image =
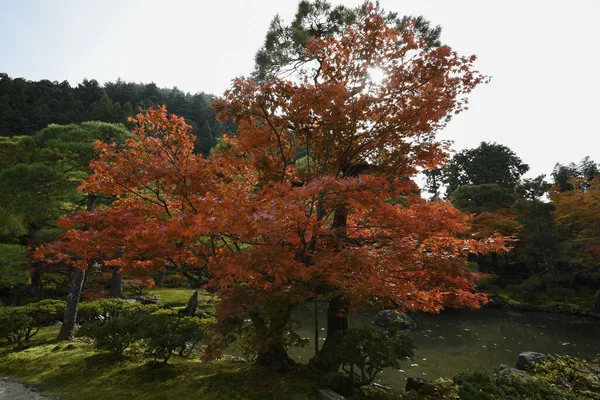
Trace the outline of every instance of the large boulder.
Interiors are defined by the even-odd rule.
[[[545,354],[541,353],[528,351],[529,352],[523,352],[518,355],[516,363],[516,367],[518,370],[531,371],[533,370],[533,366],[537,363],[541,362],[545,358]]]
[[[398,312],[394,310],[381,310],[376,314],[374,324],[387,328],[396,328],[404,330],[416,328],[416,323],[409,317],[405,314]]]

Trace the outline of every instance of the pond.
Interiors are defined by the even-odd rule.
[[[420,377],[431,380],[441,377],[451,377],[460,372],[483,368],[493,368],[503,364],[514,367],[518,353],[525,351],[565,354],[590,359],[600,356],[600,321],[562,314],[522,312],[512,312],[494,308],[487,308],[480,310],[453,310],[435,314],[418,313],[410,315],[419,326],[407,333],[414,339],[416,347],[414,360],[407,360],[400,370],[388,369],[377,377],[376,382],[402,391],[407,377]],[[314,328],[313,303],[300,305],[294,312],[293,317],[301,322],[302,326],[298,333],[302,336],[310,339],[310,344],[303,348],[289,349],[290,356],[300,362],[307,362],[314,354]],[[350,319],[350,327],[370,323],[374,320],[374,313],[366,312]],[[320,343],[324,341],[326,322],[326,304],[320,304],[318,315],[319,319]]]

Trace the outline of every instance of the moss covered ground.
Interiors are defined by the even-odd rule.
[[[167,399],[283,399],[301,400],[317,398],[316,385],[317,380],[312,371],[302,367],[290,374],[280,374],[245,363],[222,361],[204,363],[196,358],[189,359],[173,356],[167,366],[154,367],[144,356],[131,354],[120,356],[96,351],[92,344],[78,339],[72,342],[55,342],[59,327],[53,326],[41,330],[26,350],[15,352],[5,344],[0,349],[0,374],[19,379],[35,385],[42,391],[59,395],[66,400],[92,400],[137,399],[144,400]]]
[[[87,339],[76,339],[72,342],[55,342],[60,326],[45,327],[30,341],[26,350],[15,352],[7,342],[0,338],[0,374],[36,385],[41,391],[56,394],[67,400],[138,399],[142,400],[167,399],[289,399],[295,400],[316,399],[318,376],[308,368],[301,366],[292,373],[280,374],[250,364],[230,361],[201,362],[198,357],[185,358],[174,355],[166,366],[154,367],[144,355],[129,351],[123,356],[100,352]],[[144,296],[158,296],[161,304],[174,309],[185,307],[194,289],[169,289],[147,290]],[[199,311],[210,313],[214,308],[214,296],[200,290],[199,297]]]

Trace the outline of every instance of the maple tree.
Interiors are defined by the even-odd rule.
[[[270,329],[260,363],[284,366],[287,362],[283,347],[277,340],[293,307],[307,298],[325,294],[330,298],[327,339],[322,350],[326,351],[331,338],[347,327],[346,314],[374,298],[402,309],[438,311],[445,305],[478,307],[486,297],[471,292],[474,275],[465,268],[467,253],[483,251],[492,247],[456,237],[466,233],[466,218],[445,202],[427,203],[414,194],[415,185],[408,179],[421,168],[435,169],[446,157],[447,143],[435,140],[435,133],[445,125],[448,115],[462,111],[467,101],[462,97],[487,79],[471,69],[475,57],[460,57],[448,47],[428,48],[413,24],[402,30],[394,29],[373,8],[340,37],[322,37],[310,39],[306,46],[308,58],[320,61],[313,71],[301,70],[292,78],[284,80],[275,78],[262,84],[241,77],[215,106],[222,118],[231,118],[239,128],[238,136],[230,139],[225,157],[241,171],[239,175],[250,184],[248,211],[240,214],[240,225],[246,218],[248,236],[238,236],[239,240],[249,245],[234,258],[223,259],[227,267],[215,270],[215,280],[229,284],[223,291],[232,291],[230,310],[251,293],[253,300],[242,307],[262,329]],[[368,74],[376,67],[386,74],[382,82],[374,82]],[[236,282],[244,282],[243,286],[232,286]]]
[[[59,242],[40,248],[38,257],[51,256],[54,262],[63,261],[84,269],[94,260],[102,260],[105,265],[114,265],[131,272],[154,271],[163,267],[167,260],[172,263],[198,263],[198,257],[184,244],[197,241],[197,230],[201,229],[196,218],[206,200],[200,200],[197,196],[210,190],[210,171],[201,156],[193,153],[193,137],[189,133],[191,127],[184,122],[183,118],[167,114],[166,108],[151,108],[144,114],[140,114],[130,120],[136,125],[132,138],[128,139],[123,146],[99,141],[95,149],[101,152],[98,160],[90,162],[93,173],[79,188],[89,194],[114,196],[115,200],[109,205],[99,206],[95,210],[76,213],[62,219],[59,224],[68,230]]]
[[[301,73],[289,80],[275,79],[262,84],[240,77],[214,106],[221,119],[231,119],[238,127],[238,133],[228,138],[208,160],[194,153],[190,129],[181,118],[167,114],[166,108],[152,109],[132,120],[137,125],[124,148],[99,142],[100,159],[91,164],[94,173],[80,189],[118,197],[111,205],[72,215],[61,222],[68,230],[61,241],[38,250],[38,257],[51,257],[85,269],[94,259],[132,271],[151,271],[167,265],[202,265],[210,272],[209,286],[220,296],[218,329],[225,334],[242,318],[250,318],[255,330],[259,364],[286,370],[292,362],[285,352],[292,308],[312,297],[325,296],[330,300],[327,339],[322,351],[326,352],[333,337],[347,328],[347,315],[376,298],[380,304],[407,310],[438,311],[446,305],[476,307],[486,301],[485,295],[472,292],[476,275],[466,268],[466,254],[500,249],[503,238],[485,241],[468,240],[468,218],[446,202],[426,202],[416,194],[416,186],[410,179],[422,168],[434,169],[446,158],[449,143],[435,140],[435,133],[445,126],[448,116],[466,109],[465,95],[487,79],[472,69],[473,57],[461,57],[447,47],[428,47],[413,23],[400,30],[390,27],[374,6],[341,36],[310,39],[305,51],[319,62],[317,75]],[[374,66],[386,72],[382,82],[374,82],[368,74]]]

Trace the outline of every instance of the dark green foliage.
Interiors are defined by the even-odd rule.
[[[459,396],[461,400],[511,400],[518,399],[541,400],[564,400],[564,395],[546,382],[538,379],[523,379],[509,373],[493,373],[485,371],[476,371],[457,375],[454,380],[459,386]]]
[[[536,376],[555,387],[562,389],[572,396],[571,398],[582,399],[600,399],[600,360],[588,361],[584,359],[579,359],[568,356],[557,356],[548,357],[543,361],[535,365],[534,369]]]
[[[9,223],[2,228],[1,236],[6,240],[26,235],[30,235],[50,220],[55,220],[64,213],[63,206],[65,198],[71,197],[74,189],[73,185],[67,183],[61,173],[50,166],[40,163],[18,164],[0,171],[0,212]]]
[[[144,318],[140,323],[141,329],[140,336],[148,352],[154,359],[156,364],[159,360],[166,365],[173,352],[178,351],[180,355],[187,356],[191,354],[195,347],[205,336],[206,325],[203,321],[196,317],[181,316],[166,312],[158,312]]]
[[[34,326],[40,327],[48,325],[53,322],[62,319],[65,310],[66,304],[63,300],[52,300],[43,300],[35,303],[31,303],[23,307],[32,318]]]
[[[61,231],[55,225],[57,219],[84,206],[84,197],[76,188],[89,174],[89,162],[97,155],[93,147],[96,140],[122,143],[129,134],[124,126],[99,122],[87,122],[76,125],[51,125],[32,136],[13,138],[11,142],[0,142],[0,148],[5,145],[20,155],[14,159],[15,163],[0,169],[0,219],[6,221],[0,229],[0,240],[7,242],[19,241],[23,244],[34,245],[55,239]]]
[[[444,177],[444,181],[447,186],[447,196],[452,195],[455,190],[461,186],[479,185],[486,184],[496,184],[504,188],[513,189],[519,181],[522,175],[529,170],[529,166],[523,162],[514,152],[507,147],[499,144],[493,143],[482,142],[479,147],[471,149],[466,149],[454,155],[443,171]]]
[[[93,339],[97,348],[119,354],[136,342],[140,342],[154,359],[156,363],[159,359],[165,364],[173,353],[177,352],[182,356],[189,356],[204,337],[208,323],[196,317],[179,316],[174,310],[156,310],[150,314],[151,308],[144,306],[124,306],[115,302],[97,301],[88,303],[96,306],[105,305],[105,310],[112,309],[113,315],[107,314],[90,323],[84,324],[78,332],[78,336],[86,336]]]
[[[166,105],[170,112],[184,117],[188,123],[194,127],[192,132],[197,138],[197,147],[204,155],[208,155],[210,149],[225,132],[234,130],[230,124],[217,122],[211,104],[215,97],[206,93],[185,94],[176,88],[170,89],[160,89],[154,83],[144,84],[120,81],[109,82],[102,86],[95,80],[85,80],[76,87],[71,87],[68,82],[30,81],[20,78],[11,78],[6,74],[0,72],[0,136],[32,135],[50,124],[74,124],[91,120],[127,124],[128,117],[150,106]],[[0,169],[4,160],[0,156]]]
[[[129,316],[128,317],[114,318],[105,323],[97,321],[83,325],[77,332],[78,336],[85,336],[94,340],[95,345],[98,349],[108,351],[117,354],[122,354],[124,350],[131,346],[137,340],[139,340],[141,327],[139,317]]]
[[[286,25],[278,15],[273,19],[266,35],[264,44],[255,56],[255,69],[253,73],[253,78],[260,82],[272,79],[277,76],[289,74],[291,71],[303,68],[313,68],[316,77],[320,68],[311,65],[311,61],[318,61],[306,56],[306,41],[311,38],[334,37],[342,35],[348,28],[359,20],[367,13],[367,1],[357,8],[351,8],[341,5],[335,7],[323,0],[305,1],[299,3],[295,17],[291,24]],[[430,47],[440,46],[441,26],[431,27],[429,22],[422,17],[417,17],[415,20],[416,26],[425,42]],[[411,18],[406,16],[401,18],[395,13],[386,13],[381,9],[381,15],[386,15],[386,19],[389,25],[403,29]]]
[[[430,171],[428,170],[424,170],[423,173],[426,179],[424,190],[430,193],[431,195],[430,199],[431,201],[439,199],[441,194],[441,190],[443,182],[443,171],[440,167]]]
[[[255,336],[254,331],[251,325],[248,325],[243,327],[238,331],[237,336],[231,347],[234,354],[242,356],[247,362],[251,363],[256,361],[258,353],[257,348],[255,341]]]
[[[22,307],[0,307],[0,337],[5,338],[8,342],[13,344],[18,348],[26,348],[25,344],[26,338],[31,331],[32,319]]]
[[[372,383],[379,372],[388,367],[399,369],[403,361],[413,357],[413,351],[415,347],[411,338],[402,332],[395,330],[384,331],[373,327],[349,328],[346,333],[337,340],[328,356],[335,363],[339,363],[344,371],[349,374],[351,379],[355,379],[355,372],[360,374],[360,380],[355,382],[356,386],[366,385]]]
[[[0,307],[0,337],[6,338],[10,343],[14,343],[19,348],[24,348],[27,341],[31,339],[38,331],[41,327],[46,326],[61,318],[64,313],[65,307],[65,302],[57,300],[45,300],[18,307]]]
[[[555,184],[558,185],[561,191],[566,191],[573,190],[575,186],[569,181],[574,178],[583,178],[583,181],[577,189],[585,191],[590,181],[595,177],[600,175],[599,165],[594,162],[588,155],[582,159],[578,165],[572,162],[568,164],[564,165],[557,163],[553,169],[552,176]]]
[[[123,299],[115,298],[106,298],[80,303],[78,311],[78,320],[80,324],[91,322],[97,322],[101,324],[106,322],[123,316],[127,317],[132,315],[149,314],[158,310],[160,306],[156,305],[134,303]]]
[[[28,276],[25,270],[26,262],[26,247],[21,245],[5,244],[0,244],[0,289],[9,288],[26,283]]]
[[[473,213],[491,212],[503,208],[511,207],[515,200],[515,196],[512,190],[502,187],[494,183],[492,184],[486,184],[467,186],[460,186],[453,192],[451,201],[454,206],[462,211]]]
[[[551,185],[544,180],[545,175],[541,175],[533,179],[527,179],[517,186],[516,191],[519,198],[513,207],[517,212],[517,221],[523,225],[524,231],[517,246],[519,247],[522,260],[526,266],[531,272],[547,274],[556,274],[560,272],[561,256],[559,236],[554,224],[553,213],[555,208],[554,204],[544,201],[543,197],[547,192]]]

